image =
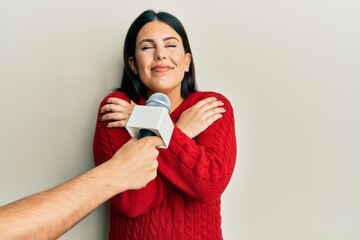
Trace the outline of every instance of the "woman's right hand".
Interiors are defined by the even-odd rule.
[[[117,98],[113,97],[106,100],[107,104],[103,106],[100,110],[100,114],[105,113],[100,119],[100,121],[109,121],[109,123],[105,126],[109,128],[120,127],[125,127],[128,120],[132,112],[135,105],[136,105],[132,100],[129,104],[127,101]]]
[[[184,132],[188,137],[193,138],[197,136],[218,119],[221,118],[226,111],[226,109],[222,107],[225,104],[223,102],[214,97],[208,97],[200,101],[182,113],[175,125]]]

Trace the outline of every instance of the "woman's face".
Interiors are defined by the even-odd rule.
[[[181,82],[183,79],[185,73],[189,70],[191,59],[191,53],[185,53],[181,37],[177,33],[175,30],[165,23],[155,20],[144,25],[139,32],[136,39],[135,60],[130,57],[129,62],[130,66],[135,73],[139,75],[141,81],[150,90],[149,94],[157,92],[161,92],[169,96],[176,96],[181,95]]]

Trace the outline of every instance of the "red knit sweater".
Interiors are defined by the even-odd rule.
[[[200,100],[213,95],[225,103],[224,106],[227,110],[222,117],[216,121],[198,136],[194,139],[191,139],[175,126],[168,149],[160,149],[158,160],[159,164],[157,177],[140,190],[130,190],[113,197],[110,201],[110,228],[109,239],[114,240],[127,239],[162,239],[166,240],[175,239],[222,239],[220,208],[220,199],[232,176],[236,159],[236,144],[233,109],[229,101],[222,95],[212,92],[197,92],[189,95],[170,115],[175,124],[182,112],[192,106]],[[125,128],[106,128],[103,122],[97,121],[93,148],[95,164],[99,165],[111,157],[130,137]],[[122,92],[113,92],[103,99],[100,105],[100,109],[109,97],[117,97],[131,102],[129,98]],[[139,104],[145,105],[145,100],[141,99]],[[99,114],[98,119],[103,115]]]

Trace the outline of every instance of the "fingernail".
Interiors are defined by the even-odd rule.
[[[100,113],[104,113],[105,111],[101,109],[99,112]]]
[[[100,116],[99,121],[103,121],[103,118],[101,117]]]

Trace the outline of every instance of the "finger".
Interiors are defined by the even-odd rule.
[[[210,121],[210,124],[216,120],[222,117],[224,113],[227,110],[223,109],[215,109],[210,111],[209,111],[203,116],[203,120],[205,124],[208,124]]]
[[[219,107],[224,105],[224,102],[221,101],[216,99],[217,100],[207,102],[204,106],[211,107],[209,108]]]
[[[119,121],[126,120],[130,117],[129,116],[128,114],[120,113],[108,113],[104,115],[100,118],[100,121]]]
[[[154,169],[157,169],[159,164],[156,158],[154,161],[154,167],[153,165]]]
[[[226,109],[222,107],[215,107],[217,108],[212,108],[208,110],[205,112],[205,116],[208,117],[213,116],[211,115],[221,114],[227,111],[226,110]]]
[[[117,121],[126,120],[129,118],[129,115],[125,113],[110,113],[110,117],[109,120]]]
[[[154,147],[160,147],[158,146],[162,145],[163,142],[161,138],[157,136],[148,136],[150,137],[146,137],[142,138],[149,142],[150,145]]]
[[[128,111],[127,108],[121,105],[111,104],[107,104],[105,105],[100,109],[100,113],[109,112],[124,112]]]
[[[209,97],[207,98],[206,98],[202,100],[201,100],[194,105],[195,108],[199,108],[205,105],[210,102],[218,100],[214,97]]]
[[[112,104],[120,105],[122,106],[126,106],[130,104],[126,101],[122,99],[113,97],[108,99],[107,98],[106,102]]]
[[[209,126],[217,120],[223,117],[223,114],[215,114],[217,115],[213,115],[208,118],[207,117],[206,124],[208,126]]]
[[[224,103],[223,102],[219,100],[215,100],[215,101],[208,102],[208,103],[202,106],[202,107],[204,111],[208,111],[208,110],[217,108],[224,105]]]
[[[125,127],[127,122],[126,120],[122,120],[120,121],[110,122],[105,126],[108,128],[112,128]]]
[[[158,171],[154,170],[158,168],[154,168],[151,172],[151,174],[149,176],[149,181],[150,181],[156,178],[157,174],[157,172]]]
[[[134,137],[133,137],[125,144],[129,144],[135,142],[136,142],[137,139]]]
[[[112,118],[110,118],[110,113],[106,113],[108,114],[104,114],[100,119],[100,121],[108,121]]]
[[[111,115],[111,113],[106,113],[108,114],[104,114],[100,119],[100,121],[108,121],[112,120]]]

